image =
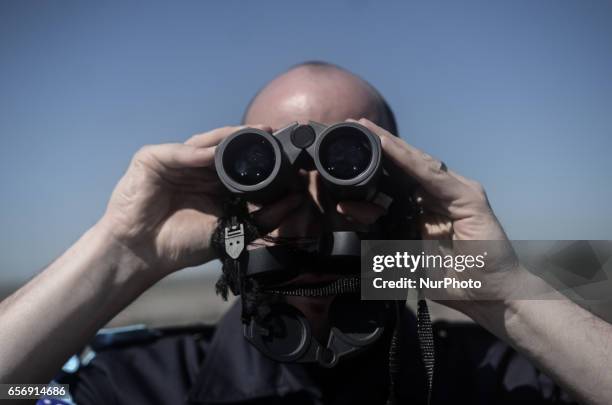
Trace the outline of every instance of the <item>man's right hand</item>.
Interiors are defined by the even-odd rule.
[[[163,276],[178,269],[199,264],[211,259],[210,238],[220,213],[224,190],[214,170],[214,159],[215,147],[227,136],[236,131],[239,127],[224,127],[197,136],[204,141],[197,144],[168,144],[145,146],[135,154],[127,171],[114,189],[105,214],[98,225],[105,227],[114,238],[133,252],[146,263],[147,267]]]
[[[216,146],[225,138],[243,127],[222,127],[193,137],[184,144],[168,144],[145,146],[135,154],[127,171],[114,190],[106,212],[99,224],[120,243],[145,262],[148,271],[155,271],[160,278],[175,270],[204,263],[214,258],[210,245],[211,237],[222,209],[222,202],[227,194],[214,169],[214,157]],[[264,229],[274,229],[284,216],[297,207],[302,200],[294,194],[259,209],[252,214],[255,222]],[[267,131],[272,131],[268,126],[251,126]]]

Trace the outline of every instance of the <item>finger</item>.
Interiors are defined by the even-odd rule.
[[[221,184],[217,182],[186,183],[180,183],[168,182],[169,185],[174,188],[175,191],[185,193],[193,193],[204,194],[210,196],[216,196],[221,197],[226,195],[229,193]]]
[[[378,205],[370,202],[356,201],[344,201],[337,204],[336,209],[340,214],[347,216],[360,223],[367,225],[373,224],[382,216],[386,214],[386,210]]]
[[[245,127],[243,126],[227,126],[212,130],[208,132],[203,133],[194,135],[185,142],[185,144],[200,147],[209,147],[214,146],[218,144],[224,139],[228,136],[237,131]]]
[[[202,190],[211,190],[219,188],[223,186],[218,178],[210,179],[190,177],[164,176],[162,177],[166,183],[174,186],[179,188],[184,187],[196,188]]]
[[[421,237],[425,240],[444,240],[451,239],[453,230],[452,225],[452,221],[446,217],[436,214],[427,214],[420,217],[421,231]]]
[[[135,156],[135,161],[140,161],[146,164],[153,164],[157,163],[165,168],[174,169],[193,168],[210,167],[214,162],[215,147],[205,148],[199,148],[194,146],[176,143],[178,144],[165,144],[146,146],[142,148]]]
[[[267,132],[272,133],[273,131],[272,127],[267,125],[259,124],[252,124],[254,125],[248,124],[250,125],[244,126],[250,128],[254,128]]]
[[[229,126],[220,128],[204,133],[194,135],[184,143],[186,144],[201,147],[209,147],[218,145],[223,139],[238,131],[248,127],[243,125],[244,126]],[[249,125],[250,128],[256,128],[270,133],[272,130],[269,126],[259,125]]]
[[[437,198],[448,199],[455,199],[461,197],[466,191],[463,184],[451,175],[449,171],[443,168],[442,163],[429,155],[410,145],[401,139],[392,135],[387,131],[366,119],[362,118],[357,122],[366,127],[380,137],[384,153],[390,158],[392,162],[423,186],[427,191]]]
[[[293,194],[264,206],[251,214],[255,223],[261,232],[267,233],[275,229],[280,225],[284,218],[299,207],[304,201],[306,197],[302,194]]]
[[[171,179],[177,181],[189,181],[200,182],[215,181],[219,181],[216,171],[212,170],[208,168],[201,168],[186,168],[171,170],[163,174],[163,178]]]

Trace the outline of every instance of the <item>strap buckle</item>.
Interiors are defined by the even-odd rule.
[[[238,258],[244,249],[245,241],[245,236],[244,227],[242,223],[237,224],[225,227],[225,238],[225,250],[228,255],[233,259],[238,259]]]

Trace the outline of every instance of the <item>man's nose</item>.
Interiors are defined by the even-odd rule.
[[[325,195],[320,175],[317,170],[313,169],[312,170],[300,169],[298,172],[300,187],[302,192],[307,193],[309,198],[320,213],[325,212]]]
[[[315,169],[309,170],[301,169],[297,172],[300,179],[301,192],[307,193],[308,199],[308,213],[304,212],[304,218],[305,222],[310,222],[308,229],[317,229],[321,232],[338,231],[363,231],[367,229],[366,227],[348,219],[348,218],[337,211],[337,207],[338,201],[332,195],[326,186],[320,173]]]
[[[318,236],[324,221],[319,206],[320,193],[318,175],[317,171],[303,170],[297,171],[290,184],[290,193],[300,193],[304,197],[301,204],[285,216],[281,224],[271,234],[271,236],[278,237],[301,238],[309,238]]]

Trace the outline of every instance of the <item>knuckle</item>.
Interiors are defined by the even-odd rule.
[[[487,198],[486,191],[483,185],[477,181],[471,180],[470,179],[469,184],[469,185],[477,202],[483,204],[487,204],[488,199]]]
[[[432,163],[436,163],[435,159],[432,156],[425,152],[421,152],[421,158],[425,161],[431,164]]]
[[[420,159],[426,166],[432,174],[437,175],[446,173],[442,162],[425,152],[420,152]]]
[[[392,145],[392,141],[389,137],[385,136],[378,136],[380,137],[381,145],[383,149],[387,149]]]
[[[188,139],[185,143],[187,143],[188,144],[198,140],[204,135],[206,134],[202,133],[197,133],[195,134],[194,134],[190,137]]]
[[[132,165],[135,167],[150,167],[156,163],[155,154],[154,156],[155,146],[153,145],[145,145],[140,148],[132,158]]]
[[[135,158],[140,159],[146,158],[151,155],[153,147],[152,145],[144,145],[136,152],[135,157]]]
[[[471,187],[476,193],[484,195],[485,194],[485,190],[483,185],[479,182],[474,180],[470,180],[470,185]]]

